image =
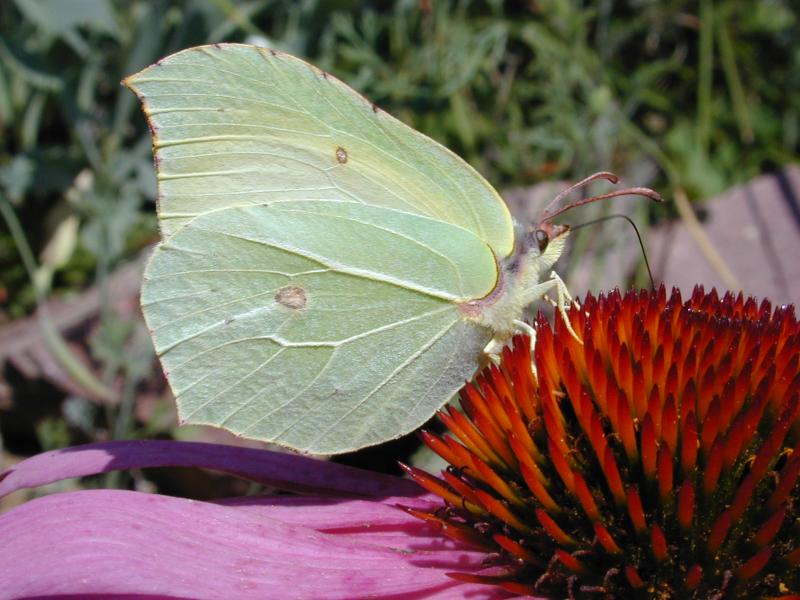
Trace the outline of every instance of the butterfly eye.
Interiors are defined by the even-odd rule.
[[[545,231],[541,229],[534,230],[534,238],[540,253],[544,252],[549,242],[549,236]]]

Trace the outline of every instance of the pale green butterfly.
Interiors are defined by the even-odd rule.
[[[151,129],[158,180],[158,214],[162,238],[146,270],[142,294],[143,311],[184,422],[221,426],[241,436],[272,442],[309,453],[339,453],[386,441],[419,427],[473,375],[489,350],[498,348],[519,328],[524,307],[555,287],[563,311],[567,292],[558,277],[542,280],[563,250],[566,228],[549,223],[557,211],[550,207],[531,231],[515,238],[515,225],[502,199],[476,171],[447,149],[389,116],[335,78],[295,57],[264,48],[242,45],[215,45],[185,50],[162,60],[124,81],[140,98]],[[617,179],[603,172],[578,184],[597,178]]]

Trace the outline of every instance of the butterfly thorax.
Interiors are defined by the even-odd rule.
[[[487,328],[492,332],[493,341],[505,343],[519,329],[515,323],[521,319],[527,306],[538,299],[537,287],[548,277],[548,273],[563,252],[567,235],[565,231],[549,242],[542,252],[532,243],[520,243],[516,251],[508,258],[498,263],[498,277],[496,287],[483,298],[465,303],[460,306],[462,317]]]

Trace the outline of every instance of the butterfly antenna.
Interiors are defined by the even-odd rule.
[[[558,194],[544,210],[540,219],[540,223],[548,222],[556,216],[573,208],[601,200],[626,195],[636,195],[646,197],[657,202],[662,202],[663,198],[658,193],[651,189],[643,187],[632,187],[574,201],[558,208],[563,199],[576,190],[586,186],[592,182],[603,179],[615,184],[619,182],[619,177],[613,173],[602,171],[593,174],[570,186]]]
[[[656,288],[653,276],[649,263],[647,255],[640,232],[634,221],[625,214],[614,214],[599,218],[571,227],[571,230],[574,231],[581,228],[600,223],[617,218],[621,218],[627,221],[632,227],[636,235],[640,245],[644,262],[651,284],[651,289],[654,290]]]

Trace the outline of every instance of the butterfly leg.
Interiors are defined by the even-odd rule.
[[[520,333],[527,333],[534,341],[536,336],[536,332],[534,328],[526,322],[516,319],[513,322],[518,329]]]
[[[560,313],[569,332],[580,344],[584,343],[575,331],[567,314],[566,309],[573,300],[565,284],[554,270],[550,275],[550,279],[533,286],[526,291],[526,297],[532,301],[539,298],[544,298],[550,301]],[[493,338],[482,351],[493,363],[500,364],[500,353],[508,340],[506,339],[501,340]],[[528,334],[531,339],[531,349],[535,348],[536,338],[536,330],[528,324],[521,320],[516,319],[512,322],[517,331]],[[549,300],[547,293],[554,289],[556,290],[556,301]]]
[[[566,309],[574,301],[569,292],[564,282],[556,272],[552,271],[550,275],[551,277],[550,282],[554,282],[554,286],[556,290],[557,299],[554,305],[559,311],[562,318],[567,329],[574,339],[583,345],[583,341],[575,331],[567,314]]]
[[[533,358],[533,354],[536,346],[537,333],[535,328],[521,320],[514,320],[514,324],[520,332],[528,334],[531,340],[531,367],[535,381],[538,381],[538,373],[535,362]]]
[[[569,332],[575,340],[582,344],[584,343],[575,331],[567,314],[566,309],[573,300],[565,284],[555,271],[551,271],[550,279],[532,287],[528,293],[529,298],[538,298],[542,297],[547,298],[547,293],[554,289],[556,292],[556,301],[551,301],[553,305],[559,312]]]
[[[492,339],[483,351],[491,360],[497,364],[500,362],[500,353],[509,340],[501,341],[497,339]],[[531,348],[535,347],[536,331],[531,325],[521,320],[515,319],[513,322],[517,333],[523,333],[528,335],[531,339]]]
[[[493,363],[497,366],[500,362],[500,353],[505,345],[505,342],[501,341],[497,339],[492,339],[486,346],[483,351],[484,355]]]

